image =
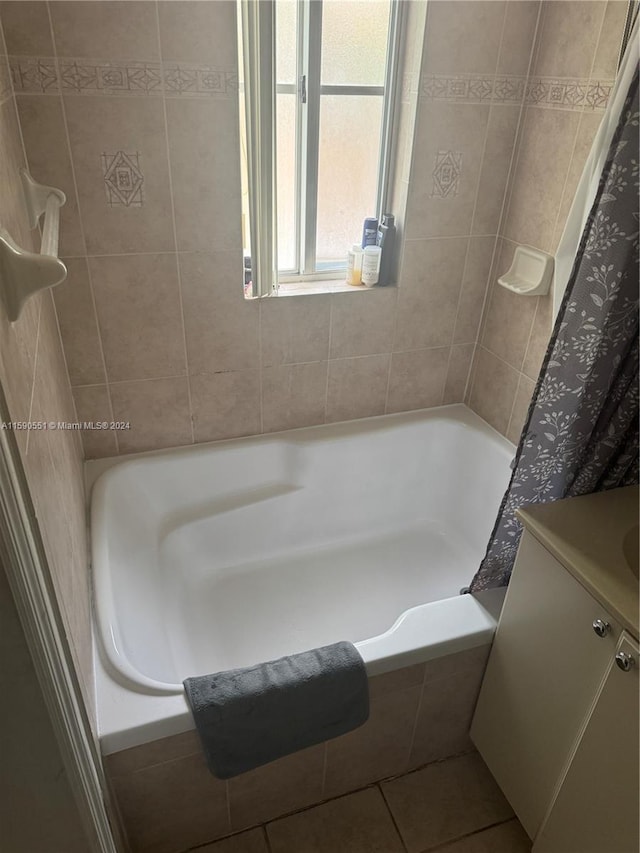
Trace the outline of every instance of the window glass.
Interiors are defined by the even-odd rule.
[[[380,140],[383,104],[383,96],[364,96],[326,95],[321,97],[316,264],[324,264],[333,261],[344,264],[347,251],[352,244],[360,241],[364,217],[375,215],[380,149]]]
[[[359,85],[384,86],[384,79],[390,11],[390,0],[369,0],[362,2],[351,0],[323,2],[322,23],[322,65],[321,82],[325,85]]]
[[[296,134],[296,116],[297,96],[293,94],[279,94],[276,97],[277,125],[276,129],[277,155],[277,217],[278,269],[283,270],[293,270],[296,265],[296,225],[295,172],[296,152],[295,148]]]

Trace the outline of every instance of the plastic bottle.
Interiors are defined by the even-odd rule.
[[[364,219],[362,241],[361,245],[363,250],[370,245],[376,246],[378,226],[378,219],[374,217]]]
[[[371,287],[377,284],[379,277],[380,265],[382,254],[382,250],[379,246],[371,245],[367,245],[363,251],[362,274],[362,282],[366,287]]]
[[[346,282],[351,285],[358,286],[362,284],[361,276],[362,272],[363,250],[359,244],[354,244],[348,252],[347,257],[347,269]]]
[[[378,285],[383,286],[391,283],[393,268],[393,261],[396,233],[394,214],[384,214],[380,225],[377,232],[377,244],[382,250],[382,255]]]

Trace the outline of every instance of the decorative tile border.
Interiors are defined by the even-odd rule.
[[[528,80],[526,94],[526,104],[564,109],[582,109],[605,110],[614,84],[613,80],[597,80],[535,77]]]
[[[238,76],[235,71],[218,67],[172,63],[134,62],[102,62],[83,59],[66,59],[23,57],[11,56],[9,62],[15,91],[22,94],[109,95],[185,97],[232,97],[238,92]]]
[[[567,78],[526,78],[522,77],[466,75],[423,75],[420,82],[420,95],[423,99],[453,103],[521,103],[550,108],[570,110],[581,110],[585,109],[602,110],[606,108],[614,81]]]

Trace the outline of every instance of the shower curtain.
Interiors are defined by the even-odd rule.
[[[533,396],[517,451],[512,478],[504,498],[483,560],[470,586],[470,592],[508,584],[522,531],[515,510],[528,505],[638,483],[639,350],[638,345],[638,218],[639,154],[638,69],[637,65],[608,154]]]

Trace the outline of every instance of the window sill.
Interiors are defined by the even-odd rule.
[[[273,295],[282,296],[286,296],[309,295],[313,294],[367,292],[384,288],[377,286],[369,288],[363,285],[355,286],[347,284],[344,280],[320,280],[295,283],[284,283],[279,285],[277,293]],[[395,284],[385,285],[385,288],[395,287]]]

